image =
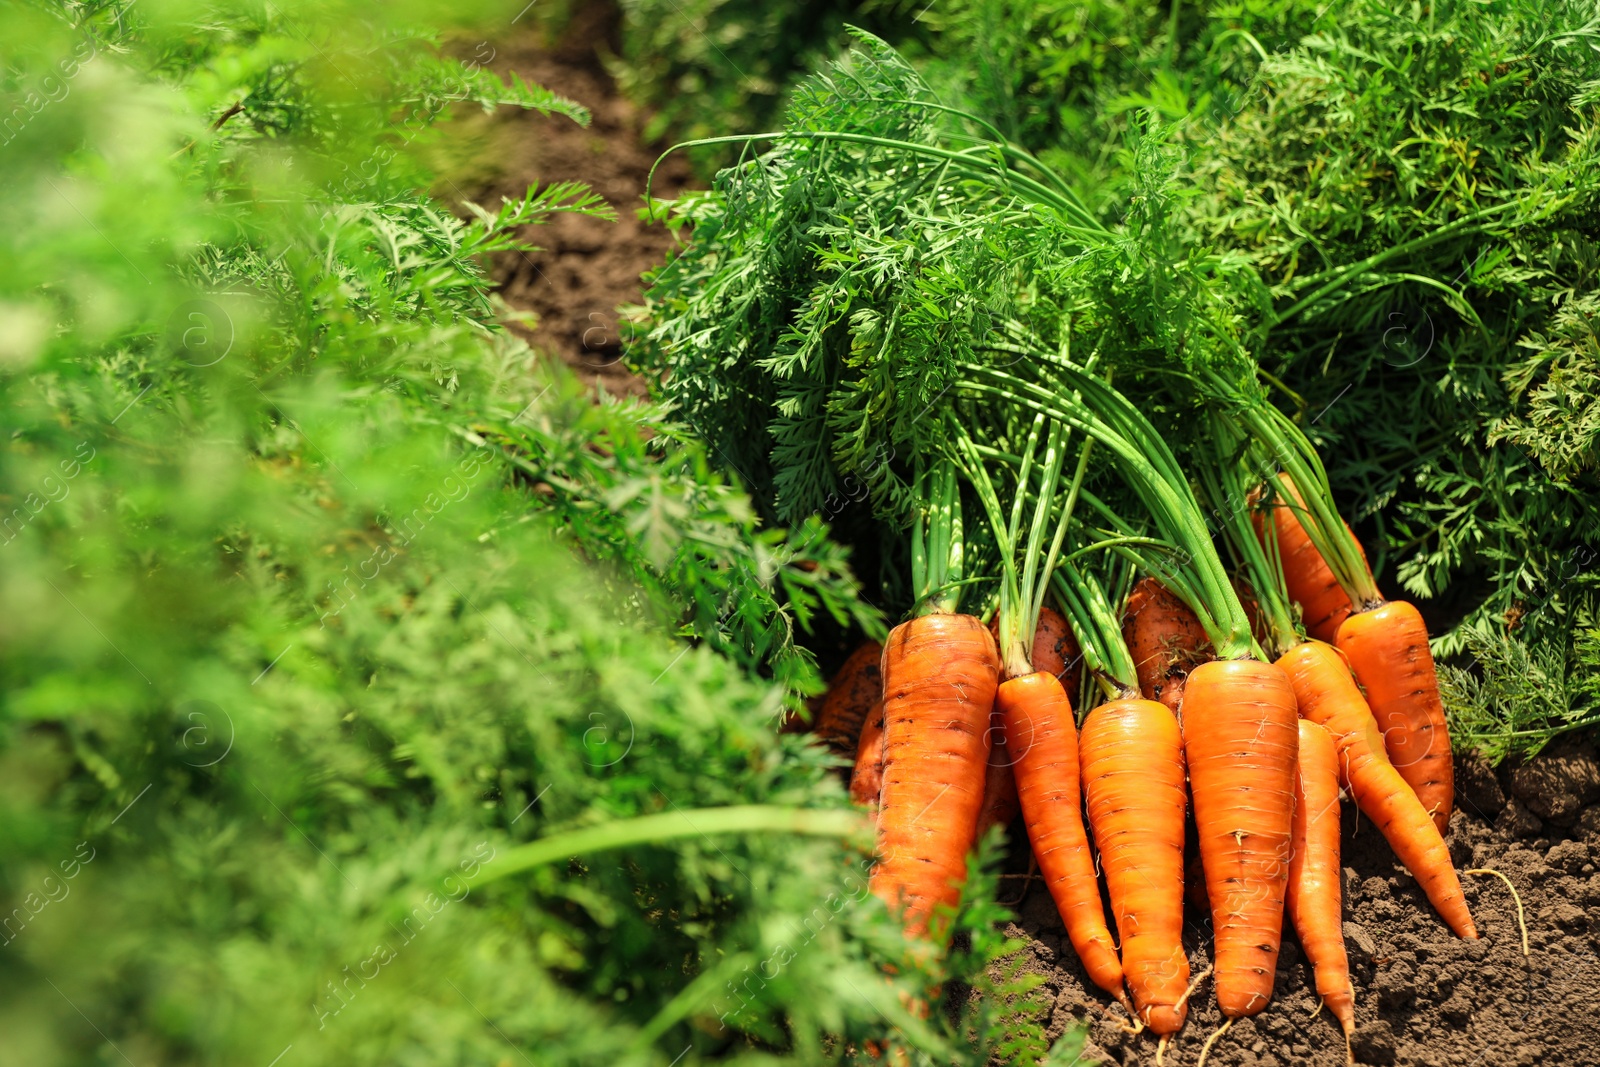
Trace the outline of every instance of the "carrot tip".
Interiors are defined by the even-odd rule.
[[[1131,1024],[1119,1024],[1123,1032],[1135,1036],[1143,1032],[1146,1027],[1144,1022],[1139,1017],[1131,1001],[1125,992],[1118,992],[1116,996],[1117,1002],[1123,1006],[1130,1016]]]
[[[1169,1043],[1171,1039],[1171,1035],[1162,1035],[1159,1040],[1155,1060],[1156,1067],[1164,1067],[1164,1056]]]

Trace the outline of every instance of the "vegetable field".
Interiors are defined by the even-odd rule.
[[[173,0],[29,0],[0,10],[0,905],[0,1061],[35,1064],[1074,1065],[1600,1064],[1600,210],[1600,13],[1572,0],[1125,3],[1115,0],[308,4]]]

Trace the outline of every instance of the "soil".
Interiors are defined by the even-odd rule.
[[[1344,926],[1357,1002],[1356,1058],[1359,1063],[1425,1067],[1490,1064],[1521,1067],[1538,1063],[1571,1067],[1600,1065],[1600,762],[1587,743],[1568,741],[1521,768],[1493,771],[1480,762],[1458,759],[1457,805],[1447,840],[1458,868],[1494,868],[1509,878],[1523,900],[1530,954],[1523,956],[1515,902],[1503,882],[1490,875],[1462,876],[1463,889],[1482,936],[1475,943],[1453,937],[1378,832],[1347,803],[1343,806]],[[1027,940],[1028,969],[1041,976],[1054,1000],[1047,1026],[1053,1038],[1081,1019],[1091,1022],[1086,1058],[1130,1065],[1153,1063],[1156,1043],[1151,1035],[1129,1036],[1117,1029],[1122,1013],[1086,980],[1046,889],[1031,881],[1008,933]],[[1273,1003],[1257,1017],[1235,1022],[1207,1059],[1217,1067],[1279,1067],[1306,1064],[1336,1067],[1347,1062],[1343,1037],[1328,1012],[1317,1013],[1310,968],[1291,933],[1285,932]],[[1195,1064],[1206,1037],[1222,1022],[1209,980],[1195,992],[1187,1025],[1164,1058],[1173,1067]],[[1193,974],[1209,965],[1210,921],[1192,909],[1186,939]],[[1026,851],[1013,848],[1011,870],[1026,871]]]
[[[575,4],[573,18],[555,41],[546,41],[535,29],[503,43],[487,65],[502,75],[512,72],[587,106],[594,117],[587,129],[564,117],[504,111],[493,121],[492,147],[496,172],[480,195],[497,205],[501,196],[520,197],[529,185],[573,180],[587,184],[617,211],[617,222],[563,213],[523,234],[541,251],[501,255],[492,271],[509,306],[538,316],[532,329],[514,322],[508,326],[539,350],[562,358],[588,382],[614,395],[643,396],[646,388],[620,361],[630,324],[618,315],[618,307],[640,303],[640,275],[661,263],[675,241],[665,226],[638,218],[651,167],[666,146],[643,144],[642,130],[646,117],[622,96],[600,60],[602,50],[616,52],[619,16],[614,3]],[[692,175],[685,159],[671,156],[656,172],[652,193],[671,199],[691,184]]]

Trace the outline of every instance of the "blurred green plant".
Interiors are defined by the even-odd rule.
[[[825,528],[761,529],[740,490],[708,472],[700,446],[651,407],[593,406],[561,368],[545,364],[503,331],[481,258],[554,211],[603,211],[585,189],[561,185],[487,210],[430,199],[425,147],[455,105],[525,107],[584,120],[583,110],[539,88],[442,58],[437,45],[503,27],[512,13],[494,4],[432,8],[134,2],[13,5],[0,9],[5,92],[0,157],[0,517],[0,1024],[8,1057],[38,1063],[455,1063],[646,1064],[850,1060],[870,1037],[927,1062],[983,1063],[1004,1041],[1043,1040],[1036,1023],[907,1009],[945,987],[995,993],[993,907],[970,905],[956,923],[964,950],[945,957],[909,943],[866,887],[852,817],[823,752],[772,729],[785,699],[818,684],[793,635],[819,613],[875,625]],[[495,878],[547,838],[573,853]],[[993,878],[979,862],[972,892],[993,894]]]

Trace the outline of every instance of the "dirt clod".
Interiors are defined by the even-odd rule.
[[[1556,743],[1540,758],[1512,771],[1510,777],[1511,793],[1539,818],[1563,826],[1572,826],[1584,806],[1600,798],[1600,760],[1593,746],[1586,742],[1573,740]]]
[[[1396,1063],[1397,1044],[1393,1030],[1388,1022],[1382,1020],[1358,1029],[1351,1041],[1351,1047],[1358,1062],[1379,1065],[1387,1065]]]
[[[1594,805],[1584,809],[1576,823],[1576,828],[1580,836],[1591,842],[1600,843],[1600,805]]]
[[[1342,925],[1348,953],[1358,953],[1366,960],[1370,960],[1376,956],[1377,948],[1376,943],[1364,927],[1357,922],[1347,921]]]
[[[1568,840],[1557,844],[1550,849],[1545,858],[1545,862],[1550,866],[1575,874],[1579,873],[1585,865],[1590,862],[1590,849],[1583,842]]]
[[[1506,797],[1494,770],[1486,761],[1476,757],[1458,757],[1455,763],[1455,782],[1457,806],[1472,813],[1485,820],[1492,820],[1505,807]]]
[[[1497,827],[1509,836],[1519,838],[1533,838],[1543,830],[1543,822],[1518,800],[1514,798],[1507,802],[1496,823]]]

